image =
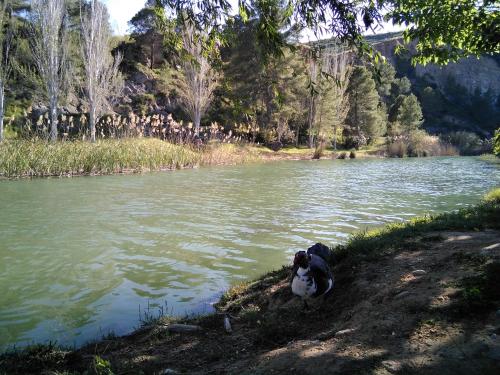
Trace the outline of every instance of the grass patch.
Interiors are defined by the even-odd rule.
[[[12,350],[0,355],[0,369],[7,374],[26,374],[43,373],[49,370],[55,371],[67,369],[73,363],[78,362],[82,359],[74,352],[60,347],[52,343],[45,345],[35,345],[19,350]]]
[[[266,147],[251,145],[242,145],[214,142],[199,148],[195,148],[185,145],[176,145],[153,138],[129,138],[127,139],[104,139],[93,143],[81,141],[63,141],[52,143],[37,139],[28,140],[16,139],[8,139],[0,143],[0,178],[46,177],[90,175],[103,175],[119,173],[139,173],[149,171],[169,170],[211,165],[233,165],[249,163],[264,160],[282,160],[313,159],[315,149],[290,147],[275,152]],[[331,158],[337,154],[330,149],[324,149],[321,153],[323,157]],[[361,157],[367,156],[360,152],[355,155]]]
[[[339,260],[348,256],[369,257],[378,256],[408,246],[407,240],[419,237],[426,233],[447,230],[480,230],[488,228],[500,229],[500,189],[496,189],[485,195],[481,203],[473,207],[461,209],[455,212],[427,216],[415,218],[405,223],[390,224],[382,228],[358,233],[351,236],[346,244],[337,246],[334,250],[336,257]]]
[[[0,144],[0,177],[11,178],[92,175],[100,175],[120,173],[137,173],[151,171],[169,170],[211,165],[231,165],[249,163],[265,159],[265,155],[273,151],[263,147],[218,143],[211,143],[198,149],[185,145],[176,145],[153,138],[102,139],[94,143],[79,141],[64,141],[52,143],[41,140],[6,140]]]
[[[484,154],[479,157],[479,158],[484,161],[496,164],[500,164],[500,156],[496,156],[493,154]]]
[[[297,147],[287,146],[279,150],[280,153],[288,154],[289,155],[311,155],[313,154],[315,149],[312,149],[306,146],[301,147]]]
[[[214,305],[218,310],[227,311],[240,311],[243,305],[245,305],[257,300],[261,297],[261,291],[274,284],[288,277],[291,269],[287,266],[283,266],[282,268],[267,273],[252,282],[245,282],[237,284],[228,289],[221,297],[219,301]]]
[[[483,198],[483,202],[487,204],[500,204],[500,188],[496,188],[485,194]]]
[[[476,276],[463,279],[461,285],[462,288],[460,305],[459,307],[462,312],[475,313],[487,312],[496,308],[496,302],[500,302],[500,288],[497,287],[500,285],[500,262],[495,262],[484,265],[482,271]]]
[[[34,177],[122,173],[128,171],[140,172],[145,171],[191,167],[199,163],[200,157],[198,153],[188,148],[175,145],[155,139],[124,139],[120,140],[103,140],[93,143],[79,141],[50,143],[38,140],[16,140],[1,142],[0,147],[0,176],[9,178],[18,177]]]

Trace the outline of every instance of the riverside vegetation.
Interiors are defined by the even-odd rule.
[[[0,143],[0,177],[8,178],[98,175],[121,173],[139,173],[149,171],[159,171],[189,168],[212,165],[230,165],[262,161],[312,159],[315,151],[305,148],[287,148],[276,152],[266,147],[247,144],[220,143],[216,142],[196,147],[192,145],[177,145],[153,138],[101,139],[94,143],[82,141],[72,141],[52,143],[41,140],[8,140]],[[346,157],[346,152],[336,155],[330,151],[323,153],[325,157]]]
[[[111,138],[148,137],[194,146],[213,141],[213,127],[227,141],[265,144],[275,150],[285,146],[308,146],[320,158],[326,150],[349,152],[377,147],[378,151],[395,157],[461,154],[472,155],[490,152],[498,112],[496,88],[478,88],[473,92],[452,77],[442,85],[417,75],[410,62],[432,62],[415,48],[389,58],[384,64],[375,47],[386,39],[403,40],[400,34],[368,38],[362,49],[357,40],[358,28],[336,29],[336,35],[346,37],[299,44],[301,28],[285,23],[288,16],[284,4],[277,1],[266,6],[258,1],[251,1],[239,10],[243,12],[221,25],[198,25],[168,1],[149,1],[130,21],[131,35],[113,38],[107,21],[109,16],[106,7],[99,1],[36,0],[31,7],[25,0],[9,0],[2,3],[0,41],[3,45],[0,69],[0,138],[67,140],[91,140]],[[97,173],[109,173],[112,169],[137,168],[136,161],[129,166],[111,159],[99,162],[104,171],[81,165],[71,166]],[[194,163],[184,158],[187,151],[182,151],[179,160],[164,160],[161,167],[156,160],[140,168],[167,168]],[[282,23],[268,31],[274,42],[267,45],[261,33],[268,21],[279,19]],[[63,158],[60,167],[47,162],[56,173],[75,173],[64,164],[69,158]],[[46,158],[46,150],[55,148],[32,147],[30,152],[41,151],[40,159]],[[444,64],[446,54],[458,54],[448,51],[435,60]],[[280,40],[280,51],[273,50],[273,43]],[[484,53],[495,53],[496,49],[485,46]],[[81,151],[81,145],[76,141],[73,153]],[[43,168],[41,172],[33,171],[33,175],[47,175]],[[32,173],[17,167],[21,175]],[[459,49],[467,52],[462,40]],[[283,17],[267,17],[269,12]],[[128,154],[127,147],[118,153]],[[69,145],[60,146],[69,152]],[[181,120],[179,126],[172,117]]]
[[[67,141],[52,143],[38,139],[10,139],[0,143],[0,178],[45,177],[95,175],[122,173],[138,173],[150,171],[163,171],[213,165],[229,165],[256,162],[282,160],[339,159],[385,157],[426,156],[446,155],[451,156],[460,154],[457,148],[449,144],[444,144],[436,137],[416,132],[409,143],[402,140],[387,144],[384,137],[379,138],[373,145],[358,149],[336,150],[329,148],[312,149],[305,147],[286,147],[276,151],[268,147],[244,142],[226,143],[215,140],[202,145],[170,143],[156,138],[131,138],[101,139],[94,143],[83,141]],[[472,137],[473,142],[464,144],[467,149],[484,150],[482,143],[477,137]],[[498,157],[492,156],[486,159],[497,163]],[[495,151],[500,155],[499,142]]]
[[[271,272],[252,282],[236,285],[223,295],[217,306],[218,310],[229,315],[233,325],[233,334],[224,334],[223,316],[218,314],[173,320],[164,316],[146,320],[144,326],[133,334],[123,337],[110,336],[77,350],[62,349],[54,345],[29,347],[20,351],[8,352],[0,356],[0,371],[10,374],[50,373],[54,374],[173,373],[204,374],[210,372],[243,373],[247,374],[278,372],[321,374],[331,373],[348,374],[354,370],[360,373],[433,374],[497,374],[499,346],[494,338],[499,334],[498,315],[500,296],[497,289],[500,263],[500,188],[485,195],[480,204],[454,212],[414,219],[402,224],[393,224],[377,230],[355,234],[345,244],[334,247],[336,284],[334,296],[316,311],[310,312],[307,319],[301,319],[300,301],[293,298],[288,286],[289,266]],[[197,324],[203,330],[193,333],[169,333],[167,327],[173,323]]]

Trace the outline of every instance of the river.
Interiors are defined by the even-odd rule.
[[[320,241],[330,245],[343,242],[354,231],[400,221],[429,212],[444,212],[477,203],[483,193],[500,183],[500,168],[476,158],[457,157],[453,158],[433,158],[282,162],[135,175],[6,181],[0,182],[0,350],[16,345],[54,341],[64,345],[77,346],[110,333],[124,334],[138,327],[145,315],[155,315],[161,312],[176,315],[208,312],[219,294],[231,285],[251,278],[290,262],[294,253]]]

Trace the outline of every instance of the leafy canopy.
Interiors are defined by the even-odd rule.
[[[259,31],[269,53],[279,53],[286,43],[285,36],[280,32],[283,25],[300,29],[307,27],[312,28],[320,36],[327,31],[342,41],[347,41],[356,46],[362,54],[373,56],[373,51],[364,40],[362,35],[365,30],[376,29],[383,21],[406,26],[404,34],[406,42],[415,41],[416,53],[412,58],[413,63],[430,63],[445,64],[465,56],[500,52],[500,5],[498,0],[363,0],[356,1],[349,0],[238,0],[238,9],[241,19],[246,20],[259,13]],[[199,25],[209,25],[215,29],[220,28],[231,16],[231,6],[227,0],[159,0],[164,5],[176,12],[186,14]]]

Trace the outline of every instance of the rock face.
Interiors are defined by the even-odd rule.
[[[497,98],[500,94],[500,62],[497,56],[483,56],[479,59],[475,57],[464,58],[455,63],[450,63],[445,66],[440,66],[433,64],[429,64],[425,66],[419,65],[415,66],[415,73],[417,77],[426,79],[431,83],[435,84],[443,92],[448,79],[452,79],[466,89],[472,95],[477,89],[482,95],[490,90],[491,94]],[[403,43],[401,35],[397,33],[382,35],[378,35],[377,40],[372,42],[373,46],[394,65],[396,60],[395,51],[396,46]]]
[[[410,44],[407,48],[410,54],[396,56],[395,51],[397,46],[403,44],[401,33],[392,33],[367,37],[368,41],[395,67],[399,77],[404,76],[408,77],[412,83],[412,92],[417,95],[421,103],[425,121],[424,126],[426,130],[434,134],[439,134],[463,130],[476,133],[483,137],[489,138],[500,124],[495,119],[500,116],[500,64],[500,54],[492,55],[485,55],[480,58],[472,57],[464,58],[455,63],[451,62],[445,66],[441,66],[433,64],[411,66],[409,56],[415,49],[415,44]],[[432,89],[424,95],[426,87]]]
[[[416,66],[416,73],[418,77],[423,77],[428,78],[431,82],[435,83],[437,87],[443,90],[448,80],[453,79],[466,89],[471,95],[478,90],[482,95],[489,91],[494,96],[500,96],[500,66],[493,57],[484,56],[479,59],[472,57],[460,60],[456,63],[450,63],[443,67],[432,64],[425,66]]]

